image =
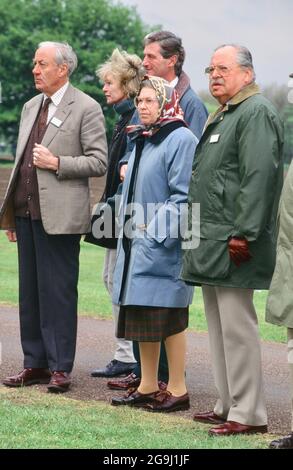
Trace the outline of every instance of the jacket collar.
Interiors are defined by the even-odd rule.
[[[119,114],[122,115],[127,113],[135,109],[134,103],[132,99],[125,99],[118,103],[113,105],[114,110]]]
[[[242,89],[233,97],[226,103],[226,106],[235,105],[237,105],[244,101],[248,98],[255,95],[260,93],[260,91],[259,86],[255,83],[253,83],[248,85]]]
[[[177,84],[175,87],[179,97],[179,99],[180,101],[182,97],[190,86],[190,80],[186,73],[183,70],[178,77],[179,79]]]
[[[221,105],[214,113],[210,114],[206,123],[205,128],[206,129],[208,125],[215,121],[217,117],[219,117],[223,112],[227,112],[231,106],[232,107],[233,107],[238,105],[250,97],[260,93],[260,89],[258,85],[256,83],[252,83],[243,88],[224,105]]]

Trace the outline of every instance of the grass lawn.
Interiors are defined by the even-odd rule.
[[[9,161],[1,160],[1,156],[0,159],[0,170],[1,172],[1,168],[7,168],[12,169],[14,165],[13,162]]]
[[[46,394],[39,391],[37,386],[33,388],[13,389],[0,388],[0,449],[200,449],[245,449],[266,448],[274,436],[270,435],[237,436],[221,438],[208,437],[206,426],[174,415],[153,414],[145,411],[134,410],[128,407],[112,407],[107,404],[96,401],[81,402],[61,396]]]
[[[266,448],[274,436],[270,435],[236,436],[220,439],[209,437],[206,426],[175,415],[154,414],[122,407],[112,407],[106,403],[95,401],[82,401],[70,399],[63,396],[43,393],[39,386],[19,389],[9,389],[0,386],[0,449],[255,449]],[[81,261],[79,289],[79,313],[83,314],[111,318],[111,304],[102,280],[102,273],[104,250],[82,242],[80,262]],[[17,245],[7,241],[4,233],[0,231],[0,304],[17,305],[18,290],[17,285]],[[285,332],[279,328],[264,323],[264,313],[266,292],[255,292],[255,301],[259,317],[262,339],[274,341],[285,341]],[[206,324],[203,309],[201,290],[197,287],[191,311],[191,327],[201,331],[206,331]]]
[[[79,312],[82,314],[107,318],[111,318],[111,305],[108,294],[103,284],[102,278],[102,274],[104,254],[104,249],[82,242],[81,246],[80,267],[79,294]],[[0,303],[6,304],[17,305],[18,298],[17,263],[17,249],[16,244],[8,243],[3,232],[0,232]],[[266,323],[264,319],[265,306],[267,294],[267,291],[256,291],[254,299],[258,315],[261,335],[262,339],[270,341],[282,342],[286,342],[286,335],[285,328],[281,328]],[[207,331],[207,327],[203,307],[203,302],[200,288],[196,288],[193,303],[190,310],[190,327],[200,331]]]

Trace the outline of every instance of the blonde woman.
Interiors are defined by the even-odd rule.
[[[126,52],[115,49],[108,61],[99,67],[97,71],[97,76],[104,82],[103,89],[106,99],[108,105],[112,105],[119,117],[116,123],[109,148],[108,169],[105,192],[103,198],[106,200],[114,196],[120,183],[119,170],[119,161],[124,155],[126,147],[126,137],[125,128],[133,116],[135,109],[133,98],[136,94],[139,88],[141,78],[143,74],[142,61],[137,55],[129,54]],[[114,377],[131,373],[136,364],[133,354],[132,342],[119,337],[113,359],[103,368],[92,371],[91,375],[94,377]],[[113,283],[113,273],[116,256],[117,239],[113,238],[109,240],[109,246],[106,250],[103,277],[105,285],[110,295],[112,295]],[[119,306],[112,304],[112,308],[115,330],[116,331],[119,310]]]

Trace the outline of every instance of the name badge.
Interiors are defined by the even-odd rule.
[[[57,127],[59,128],[61,126],[62,122],[62,121],[55,117],[54,116],[51,120],[51,123]]]
[[[210,143],[217,143],[219,141],[220,135],[221,134],[214,134],[216,135],[211,135],[210,139]]]

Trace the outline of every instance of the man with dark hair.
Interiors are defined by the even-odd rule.
[[[183,48],[181,39],[174,34],[168,31],[159,31],[148,34],[144,39],[144,57],[143,64],[148,74],[161,77],[168,81],[177,91],[179,96],[180,105],[184,112],[184,118],[192,132],[200,139],[205,122],[207,118],[207,112],[205,106],[192,89],[190,85],[190,81],[188,76],[182,69],[185,58],[185,49]]]
[[[157,76],[163,78],[170,83],[170,85],[176,89],[179,96],[179,102],[184,114],[184,119],[190,129],[198,139],[200,138],[208,115],[206,108],[202,102],[191,87],[189,78],[182,69],[185,57],[185,51],[182,45],[181,39],[173,33],[168,31],[158,31],[148,34],[144,39],[144,58],[143,63],[148,75]],[[129,376],[120,380],[112,380],[107,383],[109,388],[117,390],[125,390],[130,387],[137,386],[140,382],[140,361],[138,344],[134,341],[134,354],[137,361],[137,366]],[[160,385],[163,389],[168,381],[168,366],[164,344],[162,344],[159,368]],[[124,165],[121,169],[121,177],[123,180],[127,166],[128,165]],[[127,161],[130,153],[130,145],[127,154],[123,160]],[[138,122],[138,115],[136,119]]]

